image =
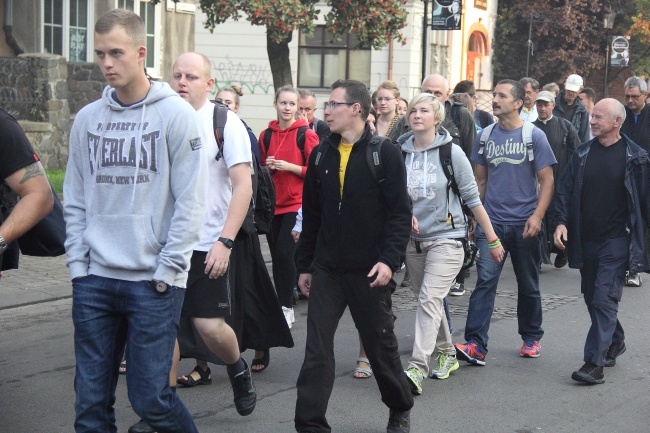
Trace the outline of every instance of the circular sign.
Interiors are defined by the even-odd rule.
[[[451,6],[454,2],[458,0],[436,0],[436,1],[439,5],[443,7],[447,7]]]
[[[612,50],[617,53],[622,53],[628,50],[629,48],[629,41],[624,37],[617,37],[613,39],[612,44]]]

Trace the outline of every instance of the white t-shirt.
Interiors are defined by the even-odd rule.
[[[207,100],[205,105],[197,111],[202,125],[205,139],[204,154],[208,159],[208,183],[205,200],[206,208],[203,225],[201,231],[199,244],[195,249],[199,251],[208,251],[217,240],[221,233],[227,216],[228,209],[232,196],[232,184],[230,180],[228,169],[233,166],[240,163],[252,163],[251,143],[247,130],[237,115],[230,110],[227,114],[227,119],[224,132],[223,156],[216,160],[218,148],[214,135],[213,122],[213,113],[215,105]]]

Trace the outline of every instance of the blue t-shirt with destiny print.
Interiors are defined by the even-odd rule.
[[[500,224],[513,225],[523,225],[536,209],[538,197],[538,186],[536,174],[539,170],[557,163],[546,136],[539,128],[534,127],[532,135],[534,161],[530,161],[528,151],[522,137],[522,127],[514,130],[504,130],[497,123],[486,142],[482,153],[480,153],[480,133],[477,137],[471,157],[471,161],[486,167],[488,174],[484,202],[484,206],[492,222]]]

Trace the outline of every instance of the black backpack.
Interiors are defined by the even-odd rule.
[[[303,165],[306,165],[305,152],[304,154],[305,144],[305,134],[308,129],[310,129],[309,126],[302,126],[298,128],[297,137],[297,145],[300,150],[303,157]],[[264,147],[267,154],[270,146],[272,133],[273,131],[268,127],[264,132],[263,139]]]
[[[262,167],[256,157],[253,156],[253,163],[252,184],[253,194],[250,207],[242,226],[243,230],[250,234],[256,233],[263,234],[270,233],[272,220],[275,212],[276,196],[275,188],[270,173],[266,167]],[[215,109],[213,112],[213,125],[214,133],[218,148],[217,159],[221,158],[223,145],[225,141],[224,130],[227,119],[228,107],[219,103],[215,103]]]

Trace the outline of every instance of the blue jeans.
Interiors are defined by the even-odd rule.
[[[119,365],[126,343],[128,396],[133,410],[158,432],[198,432],[191,416],[176,394],[171,391],[169,379],[174,347],[185,290],[175,287],[165,293],[159,293],[146,281],[132,282],[91,275],[73,280],[73,297],[72,316],[75,329],[74,340],[76,362],[75,387],[76,396],[75,409],[76,413],[75,432],[111,433],[116,432],[114,404]]]
[[[539,340],[543,337],[541,298],[539,287],[539,268],[541,261],[541,236],[523,239],[524,226],[493,224],[493,227],[505,250],[504,260],[498,265],[490,256],[486,236],[479,225],[476,229],[476,243],[480,250],[480,256],[477,262],[477,282],[475,290],[471,294],[465,331],[465,340],[476,342],[481,353],[487,354],[488,336],[490,321],[494,306],[498,281],[506,258],[510,255],[518,286],[517,316],[518,320],[518,330],[523,340]]]
[[[622,290],[629,259],[629,247],[630,241],[628,237],[624,237],[606,240],[602,242],[582,241],[583,261],[581,289],[592,323],[587,335],[584,348],[584,361],[603,366],[609,346],[613,343],[618,345],[624,342],[625,337],[623,328],[617,317],[619,301],[621,300]]]

